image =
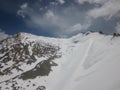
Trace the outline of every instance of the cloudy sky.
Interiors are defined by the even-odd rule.
[[[14,34],[18,32],[25,32],[32,33],[38,35],[54,37],[68,37],[72,36],[81,32],[94,31],[99,32],[97,31],[101,31],[106,34],[111,34],[115,32],[120,33],[120,0],[0,0],[0,37],[4,38],[6,36]]]

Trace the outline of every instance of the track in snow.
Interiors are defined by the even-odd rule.
[[[68,54],[68,57],[66,57],[67,62],[66,60],[64,64],[64,65],[61,66],[61,71],[59,72],[64,74],[60,74],[62,75],[57,78],[60,78],[57,83],[56,86],[55,86],[51,89],[49,90],[69,90],[68,87],[73,83],[71,82],[75,81],[75,79],[79,77],[78,74],[79,73],[80,73],[82,69],[83,71],[83,66],[82,66],[88,56],[93,43],[93,39],[90,39],[88,42],[83,44],[82,47],[87,44],[88,45],[87,49],[85,48],[80,49],[76,48],[73,47],[73,51],[72,49],[70,56]],[[87,76],[88,74],[88,73],[83,76],[81,77]],[[80,61],[80,57],[82,56],[82,58]],[[78,51],[81,53],[76,53]],[[90,71],[89,73],[91,73]]]

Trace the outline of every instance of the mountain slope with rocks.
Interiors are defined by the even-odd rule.
[[[38,36],[26,33],[19,33],[0,41],[0,90],[120,90],[120,78],[119,80],[120,72],[119,70],[120,66],[120,39],[119,35],[104,35],[99,33],[95,33],[87,32],[89,33],[82,34],[82,33],[67,39],[53,38]]]

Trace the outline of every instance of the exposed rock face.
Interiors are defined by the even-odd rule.
[[[51,67],[53,66],[57,66],[57,64],[52,60],[56,60],[54,59],[61,57],[60,53],[57,52],[60,50],[59,46],[56,46],[49,43],[43,41],[29,40],[29,38],[27,37],[25,37],[24,33],[19,33],[15,35],[0,42],[0,75],[1,77],[8,76],[8,75],[11,76],[15,74],[16,73],[20,73],[13,77],[7,80],[7,79],[1,83],[6,82],[6,84],[9,84],[15,82],[17,83],[14,79],[18,78],[24,80],[33,79],[39,76],[48,76],[50,72],[51,71],[52,71]],[[17,88],[20,88],[20,86],[18,87],[19,86],[16,87],[17,84],[12,84],[11,88],[12,87],[13,89],[11,90],[22,90]],[[45,90],[45,86],[43,87],[39,86],[36,90]],[[30,69],[29,67],[33,65],[35,65],[31,68]],[[26,70],[25,69],[25,68],[29,68]],[[7,86],[6,89],[8,88]]]

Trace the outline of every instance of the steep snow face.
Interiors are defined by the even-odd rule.
[[[37,36],[25,33],[21,33],[0,42],[0,63],[1,67],[0,72],[0,89],[3,90],[120,90],[120,69],[119,71],[120,65],[120,37],[113,37],[112,35],[108,36],[97,33],[94,33],[80,34],[68,39],[64,39],[52,38]],[[6,70],[7,67],[7,72]]]
[[[66,62],[63,63],[62,70],[61,70],[64,74],[60,76],[60,80],[58,80],[58,85],[54,85],[57,86],[59,86],[52,90],[119,90],[120,88],[120,78],[119,80],[120,72],[119,70],[120,66],[120,60],[119,62],[120,57],[119,52],[120,54],[120,46],[119,37],[112,38],[112,36],[106,36],[100,35],[96,33],[93,33],[86,36],[81,34],[76,37],[71,38],[71,41],[75,43],[70,46],[68,46],[69,51],[69,55],[67,52],[68,55],[66,55]]]

